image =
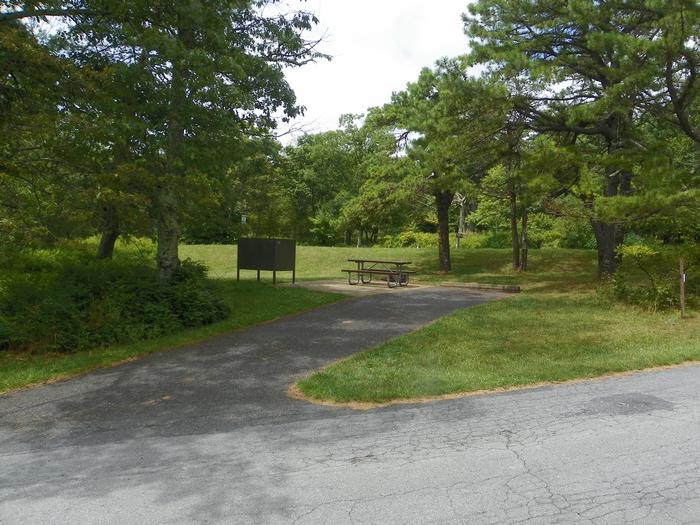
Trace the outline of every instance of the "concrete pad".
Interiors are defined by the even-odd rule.
[[[325,292],[340,293],[353,296],[364,296],[379,293],[400,293],[425,288],[429,288],[434,287],[430,285],[410,283],[406,287],[398,286],[390,289],[385,281],[376,281],[366,284],[351,285],[345,280],[320,280],[316,281],[301,281],[294,284],[290,283],[285,283],[280,286],[299,287]]]

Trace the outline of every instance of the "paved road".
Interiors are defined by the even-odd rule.
[[[306,370],[424,323],[456,308],[485,300],[456,290],[426,289],[360,298],[156,356],[73,380],[0,398],[0,523],[9,523],[460,523],[571,522],[594,523],[700,523],[700,452],[697,445],[700,428],[700,367],[687,367],[591,382],[414,405],[395,406],[363,412],[310,405],[283,397],[284,386]],[[373,320],[380,311],[385,320],[379,325]]]

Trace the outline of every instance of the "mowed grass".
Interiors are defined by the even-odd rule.
[[[304,280],[346,279],[341,269],[355,267],[346,260],[354,258],[402,260],[411,261],[418,272],[415,279],[419,282],[432,283],[447,281],[504,284],[520,284],[526,289],[545,291],[568,291],[574,289],[592,289],[596,282],[596,256],[594,250],[545,249],[530,251],[529,272],[516,272],[511,267],[511,252],[506,249],[468,249],[452,250],[452,271],[447,274],[437,272],[437,249],[395,248],[365,248],[297,246],[297,279]],[[211,278],[236,279],[236,245],[190,245],[181,247],[181,255],[204,263],[209,267]],[[278,282],[291,282],[291,272],[281,272],[277,274]],[[256,279],[256,272],[243,270],[240,275],[242,280]],[[261,278],[266,281],[272,280],[271,272],[261,272]]]
[[[98,367],[105,366],[201,340],[220,334],[308,309],[328,304],[343,299],[343,295],[318,292],[301,288],[277,288],[265,283],[245,282],[236,283],[229,280],[212,281],[212,286],[223,296],[233,312],[228,319],[206,326],[131,344],[71,353],[44,353],[34,354],[8,351],[0,352],[0,393],[29,385],[76,375]]]
[[[592,294],[569,294],[533,293],[521,295],[459,311],[426,327],[334,364],[298,382],[297,387],[309,398],[343,403],[354,402],[382,403],[394,400],[427,397],[594,377],[614,372],[621,372],[700,359],[700,319],[696,316],[681,321],[676,313],[654,314],[627,307],[602,303]]]
[[[298,280],[345,279],[340,270],[351,266],[349,257],[410,260],[419,272],[415,279],[428,284],[449,281],[521,285],[525,293],[492,303],[459,311],[428,326],[333,365],[301,381],[297,386],[309,397],[340,402],[382,402],[572,379],[700,359],[700,322],[696,316],[680,321],[675,313],[655,314],[628,307],[611,305],[597,299],[595,252],[584,250],[531,250],[529,272],[515,272],[510,267],[510,250],[484,249],[453,250],[453,271],[447,274],[436,272],[437,249],[297,247],[297,276]],[[242,281],[236,284],[236,247],[216,245],[181,246],[181,257],[201,261],[209,266],[212,285],[226,298],[232,310],[231,318],[212,325],[130,345],[66,354],[40,354],[0,353],[0,392],[53,379],[71,376],[99,367],[204,339],[208,337],[339,300],[344,296],[317,292],[298,287],[270,286],[271,272],[262,272],[263,283],[255,283],[255,271],[242,271]],[[279,283],[290,282],[291,273],[278,273]]]

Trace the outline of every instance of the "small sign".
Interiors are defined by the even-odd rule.
[[[247,222],[247,215],[243,214],[241,216],[241,222],[242,224],[246,224]]]

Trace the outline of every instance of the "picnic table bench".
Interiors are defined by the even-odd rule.
[[[354,262],[358,266],[354,269],[344,269],[340,271],[348,273],[348,283],[351,285],[356,285],[360,283],[367,284],[371,283],[373,276],[385,276],[390,289],[398,286],[407,286],[409,281],[409,275],[417,272],[406,268],[412,261],[394,260],[351,259],[347,262]]]

